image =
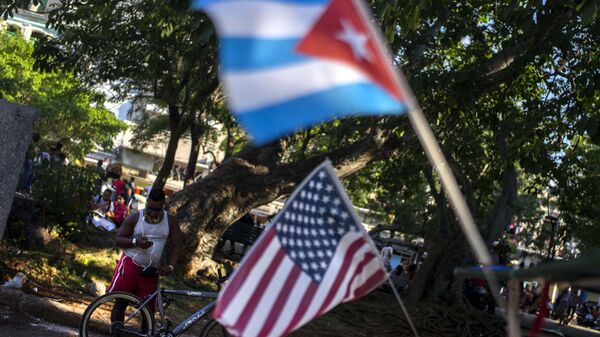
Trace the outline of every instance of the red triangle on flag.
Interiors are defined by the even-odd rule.
[[[395,98],[402,101],[404,96],[395,77],[394,70],[390,65],[383,46],[377,40],[376,32],[369,27],[369,19],[360,8],[356,1],[362,0],[333,0],[313,27],[296,48],[297,52],[307,55],[335,60],[357,68],[373,81],[382,87]]]

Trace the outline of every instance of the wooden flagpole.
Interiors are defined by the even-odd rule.
[[[415,337],[419,337],[419,335],[413,322],[401,298],[388,273],[387,276],[387,280],[396,298],[396,299],[400,305],[403,312],[406,318]]]
[[[393,76],[395,83],[403,94],[407,109],[407,113],[412,126],[427,156],[430,163],[439,176],[444,190],[457,217],[462,230],[473,252],[481,265],[492,265],[492,258],[480,233],[449,166],[429,125],[410,87],[401,72],[394,67],[393,62],[394,58],[390,57],[390,62],[384,62],[387,69]],[[494,297],[501,308],[505,308],[505,304],[500,295],[500,287],[495,275],[484,268],[484,273]],[[367,26],[377,45],[391,55],[381,33],[369,22]],[[370,11],[364,1],[353,0],[365,18],[370,18]]]

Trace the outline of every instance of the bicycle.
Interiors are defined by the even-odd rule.
[[[97,298],[88,305],[82,317],[79,333],[80,337],[113,336],[166,337],[179,336],[189,329],[198,321],[211,312],[216,305],[217,292],[168,289],[160,288],[144,301],[132,294],[125,292],[116,292],[108,293]],[[166,295],[168,294],[189,297],[213,299],[210,302],[180,322],[171,330],[172,322],[166,318],[164,311],[170,300]],[[204,327],[199,336],[203,337],[230,337],[226,329],[215,320],[211,318]],[[156,298],[157,311],[160,319],[157,330],[155,326],[155,317],[148,305],[153,298]],[[217,283],[218,287],[226,278],[219,277]],[[119,309],[123,311],[123,315],[120,315]],[[120,320],[112,317],[123,317]]]

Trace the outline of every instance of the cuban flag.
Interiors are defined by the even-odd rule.
[[[382,38],[371,22],[371,14],[361,0],[195,0],[194,6],[206,12],[214,22],[220,41],[221,80],[226,91],[230,108],[240,124],[250,132],[256,144],[262,144],[318,123],[352,115],[401,114],[408,110],[410,92],[398,70],[394,69]]]

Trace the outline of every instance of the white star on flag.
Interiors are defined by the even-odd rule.
[[[354,57],[358,60],[364,59],[371,63],[371,56],[367,47],[367,43],[369,39],[367,35],[356,31],[350,22],[342,18],[341,22],[343,29],[343,31],[336,34],[336,38],[344,42],[349,45],[352,50]]]

